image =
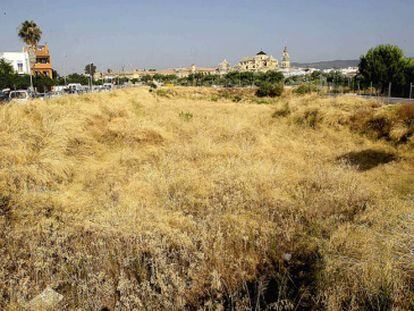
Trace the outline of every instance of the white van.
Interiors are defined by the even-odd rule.
[[[103,86],[104,89],[107,90],[112,90],[113,88],[113,84],[111,83],[104,83]]]
[[[12,101],[24,102],[30,99],[31,98],[28,92],[29,91],[23,90],[17,90],[15,91],[11,91],[9,95],[9,99]]]
[[[72,83],[68,84],[67,88],[69,91],[69,93],[78,93],[82,92],[84,88],[83,87],[80,83]]]

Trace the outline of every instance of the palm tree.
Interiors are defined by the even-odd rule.
[[[42,32],[38,26],[33,20],[29,21],[25,20],[21,25],[18,31],[18,35],[21,40],[26,44],[30,57],[30,78],[31,88],[33,91],[33,85],[32,70],[34,66],[35,61],[34,56],[35,58],[35,49],[41,38]]]
[[[29,21],[25,20],[21,25],[19,30],[18,31],[18,35],[21,40],[29,47],[33,48],[37,45],[41,38],[42,32],[38,26],[34,21]]]

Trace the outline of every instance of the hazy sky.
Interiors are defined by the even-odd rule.
[[[42,42],[47,42],[51,50],[53,65],[60,73],[82,71],[86,63],[94,62],[100,70],[112,69],[153,68],[188,66],[194,63],[200,66],[215,66],[226,57],[233,65],[242,56],[252,55],[261,49],[279,59],[283,46],[287,44],[293,61],[306,62],[310,61],[357,58],[369,48],[381,43],[398,44],[408,56],[414,56],[414,0],[252,0],[182,0],[178,1],[158,0],[0,0],[0,52],[20,50],[22,46],[16,35],[18,25],[26,19],[35,20],[44,32]]]

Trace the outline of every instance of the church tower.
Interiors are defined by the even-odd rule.
[[[290,62],[290,57],[288,52],[287,47],[285,47],[282,54],[281,68],[285,69],[289,69],[291,65]]]

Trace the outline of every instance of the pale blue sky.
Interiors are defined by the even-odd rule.
[[[43,42],[49,43],[55,68],[60,72],[82,71],[86,63],[93,61],[101,70],[108,69],[157,68],[187,66],[194,63],[200,66],[214,66],[225,57],[233,64],[243,56],[251,55],[262,49],[279,59],[283,46],[288,45],[293,61],[302,62],[339,59],[356,59],[369,48],[381,43],[398,44],[408,56],[414,56],[414,0],[278,0],[238,0],[183,0],[179,1],[159,0],[146,1],[134,0],[0,0],[0,52],[18,50],[23,46],[16,36],[18,24],[27,19],[34,19],[43,30]]]

